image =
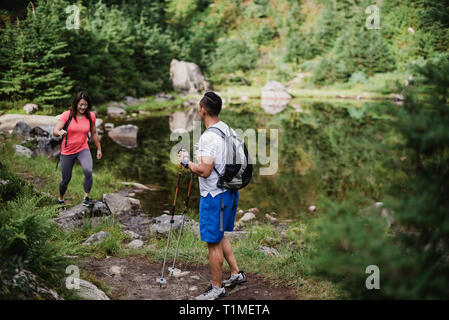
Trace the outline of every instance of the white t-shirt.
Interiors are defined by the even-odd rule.
[[[203,156],[213,157],[215,162],[215,168],[221,175],[224,174],[226,161],[226,157],[225,140],[215,132],[209,131],[205,131],[201,136],[198,143],[198,157]],[[216,171],[212,170],[210,176],[206,178],[199,177],[200,196],[206,197],[210,193],[213,197],[227,190],[217,187],[218,175]],[[227,136],[231,133],[235,135],[235,131],[222,121],[220,121],[210,127],[216,127],[223,131]]]

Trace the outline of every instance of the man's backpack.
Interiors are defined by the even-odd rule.
[[[225,140],[226,159],[225,170],[224,174],[221,176],[214,166],[215,171],[218,175],[217,187],[232,190],[243,189],[250,181],[252,176],[253,166],[245,143],[234,134],[232,130],[230,130],[231,134],[227,135],[220,129],[212,126],[207,129],[208,130],[215,133]]]
[[[68,132],[67,131],[68,126],[69,126],[72,119],[72,111],[70,111],[69,116],[67,121],[62,129],[66,131],[67,132],[64,137],[60,140],[61,145],[60,148],[60,153],[61,155],[62,143],[62,142],[65,138],[65,147],[67,147]],[[92,120],[89,116],[88,120],[89,119],[90,126],[89,133],[92,127]],[[57,164],[55,170],[57,170],[59,164],[60,158],[60,156],[57,161]]]

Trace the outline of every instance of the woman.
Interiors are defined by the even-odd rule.
[[[63,136],[61,147],[61,164],[62,180],[59,185],[59,191],[60,195],[57,204],[64,205],[64,195],[72,176],[72,170],[76,158],[82,167],[84,174],[84,197],[82,204],[88,207],[92,207],[93,205],[89,198],[89,194],[91,190],[93,182],[92,170],[93,166],[92,158],[88,144],[88,136],[89,130],[97,149],[97,159],[101,159],[102,156],[101,147],[95,124],[96,120],[95,114],[90,111],[91,107],[91,101],[86,91],[79,91],[76,95],[73,101],[71,108],[63,113],[54,128],[53,133],[54,136]],[[63,130],[64,125],[69,119],[70,114],[72,118],[67,128],[67,131]]]

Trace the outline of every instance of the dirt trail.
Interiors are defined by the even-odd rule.
[[[160,275],[162,263],[151,263],[143,257],[136,256],[124,258],[109,257],[105,259],[84,259],[81,263],[82,269],[91,274],[108,286],[113,299],[148,300],[175,300],[179,299],[190,300],[204,291],[209,284],[210,274],[208,266],[198,266],[179,263],[176,267],[189,274],[179,277],[164,275],[168,282],[160,288],[159,284],[155,281]],[[247,273],[248,282],[227,290],[228,296],[221,299],[236,300],[292,300],[297,299],[294,289],[274,284],[258,275]],[[231,271],[223,271],[223,277],[229,277]]]

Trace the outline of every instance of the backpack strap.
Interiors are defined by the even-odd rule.
[[[68,134],[67,129],[72,119],[72,112],[70,111],[68,120],[65,124],[63,128],[63,130],[65,130],[67,132],[65,136],[65,147],[67,147],[67,138]]]
[[[211,130],[209,131],[213,132],[218,135],[223,139],[227,138],[226,137],[226,134],[220,129],[217,127],[212,126],[205,130],[207,131]],[[219,177],[221,176],[217,169],[216,170],[215,165],[213,168],[215,172],[216,172]]]

